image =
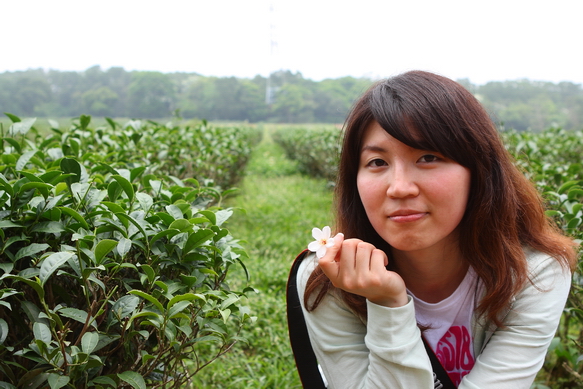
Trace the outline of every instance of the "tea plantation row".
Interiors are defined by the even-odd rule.
[[[229,270],[234,266],[244,266],[245,251],[226,227],[233,210],[221,208],[221,202],[240,177],[254,145],[260,140],[261,134],[252,128],[214,128],[205,123],[186,128],[149,122],[131,121],[123,125],[108,119],[108,127],[92,128],[89,116],[81,116],[71,128],[63,129],[51,121],[51,128],[43,133],[36,128],[34,119],[23,120],[8,114],[13,123],[7,128],[0,128],[0,323],[0,388],[77,388],[146,387],[181,388],[203,367],[226,352],[238,341],[241,328],[253,321],[244,297],[253,289],[233,290],[229,287]],[[207,344],[213,344],[213,353],[209,354]]]

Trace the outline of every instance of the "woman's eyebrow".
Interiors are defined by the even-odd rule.
[[[367,151],[378,152],[385,152],[388,150],[384,148],[379,146],[373,145],[364,145],[361,150],[361,152]]]

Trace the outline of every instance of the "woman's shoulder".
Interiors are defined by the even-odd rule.
[[[528,266],[528,276],[531,281],[526,284],[531,284],[540,290],[546,290],[554,288],[561,285],[570,285],[571,279],[571,271],[561,260],[542,252],[529,247],[525,247],[524,250]]]
[[[543,252],[537,250],[528,246],[523,248],[528,266],[529,273],[537,273],[549,271],[554,271],[563,270],[562,272],[570,275],[570,271],[567,265],[565,265],[565,262],[560,259]]]
[[[297,276],[297,280],[298,290],[300,293],[302,296],[309,278],[309,277],[318,265],[318,260],[315,253],[307,251],[301,253],[296,260],[300,260],[301,262],[298,267]]]

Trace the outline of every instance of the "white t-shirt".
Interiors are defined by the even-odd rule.
[[[474,270],[470,267],[462,282],[454,292],[448,298],[436,303],[428,303],[419,299],[410,292],[414,302],[416,320],[423,327],[430,327],[423,332],[423,336],[434,352],[453,382],[457,386],[465,375],[469,373],[474,365],[473,340],[471,330],[471,321],[474,310],[476,292],[478,285],[478,278]]]

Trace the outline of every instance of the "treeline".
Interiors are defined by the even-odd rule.
[[[305,78],[299,73],[280,71],[267,78],[259,75],[251,79],[230,77],[208,77],[193,73],[166,73],[147,71],[127,71],[119,67],[103,70],[97,65],[82,72],[62,71],[40,69],[0,73],[0,111],[12,113],[19,116],[68,117],[84,114],[96,116],[140,118],[166,118],[171,116],[228,121],[303,123],[342,123],[352,103],[373,81],[369,79],[348,77],[315,81]],[[581,85],[568,82],[554,83],[525,80],[496,82],[490,82],[484,85],[474,85],[465,80],[460,80],[487,106],[496,121],[511,128],[541,130],[552,126],[577,129],[583,128],[583,90]]]

